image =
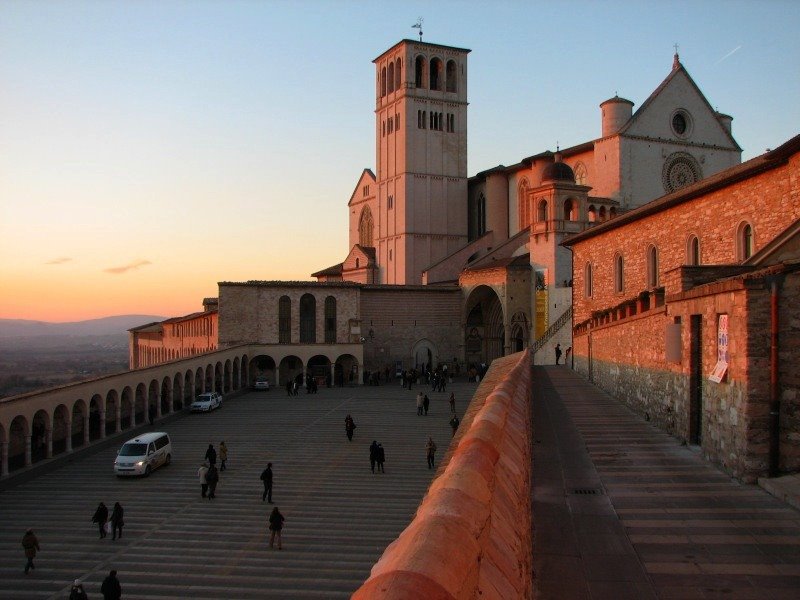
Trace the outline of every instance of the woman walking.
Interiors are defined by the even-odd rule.
[[[270,536],[269,547],[272,548],[277,537],[278,549],[282,549],[281,534],[282,529],[285,519],[276,505],[271,513],[269,517],[269,524]]]
[[[117,532],[119,532],[119,537],[121,540],[122,534],[122,529],[124,525],[124,511],[119,502],[116,502],[113,508],[110,520],[112,528],[112,541],[117,539]]]
[[[106,537],[107,533],[105,529],[108,518],[108,510],[104,503],[100,502],[92,518],[92,523],[97,523],[99,528],[99,536],[101,540]]]

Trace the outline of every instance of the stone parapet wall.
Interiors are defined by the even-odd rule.
[[[493,361],[489,372],[474,396],[457,436],[452,443],[445,461],[411,523],[387,549],[373,568],[370,577],[354,594],[353,599],[488,599],[531,598],[531,514],[530,497],[531,475],[531,428],[530,413],[531,367],[529,353],[525,351]]]

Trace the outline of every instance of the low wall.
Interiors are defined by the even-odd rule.
[[[531,366],[529,353],[525,351],[494,361],[473,399],[445,460],[409,526],[388,546],[367,580],[353,595],[354,599],[424,599],[429,600],[531,598],[531,427],[530,412]]]

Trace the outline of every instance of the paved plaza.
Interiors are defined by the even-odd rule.
[[[701,599],[710,598],[774,600],[800,599],[800,513],[756,486],[738,484],[674,438],[662,432],[565,367],[539,367],[534,370],[533,411],[534,434],[533,463],[534,583],[542,599],[598,600]]]
[[[395,384],[360,388],[320,389],[318,394],[288,397],[285,391],[250,392],[226,402],[222,409],[209,414],[184,414],[155,426],[171,434],[174,450],[174,463],[145,478],[118,479],[111,473],[118,442],[96,453],[76,454],[73,460],[0,493],[0,598],[19,600],[38,598],[67,598],[71,581],[81,577],[90,598],[100,598],[100,584],[110,569],[118,570],[125,599],[346,598],[364,581],[385,548],[409,523],[434,473],[426,467],[425,442],[432,435],[443,458],[451,437],[447,397],[455,391],[458,411],[462,415],[476,385],[458,381],[444,393],[431,393],[429,387],[420,387],[433,399],[428,417],[416,416],[415,396],[419,388],[408,391]],[[216,501],[201,500],[197,472],[209,442],[217,446],[222,439],[229,447],[228,470],[222,473]],[[274,464],[274,501],[286,518],[282,551],[268,549],[267,517],[272,507],[261,501],[262,486],[259,476],[269,460]],[[100,500],[110,508],[118,501],[126,509],[123,540],[100,539],[91,518]],[[25,560],[20,538],[28,527],[34,528],[42,547],[30,576],[23,573]],[[386,474],[370,473],[368,445],[375,438],[386,450]],[[353,442],[345,437],[344,418],[350,412],[357,425]],[[119,437],[120,443],[134,434]]]

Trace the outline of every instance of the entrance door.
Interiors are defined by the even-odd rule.
[[[703,408],[702,385],[703,380],[702,359],[702,315],[691,315],[690,324],[690,374],[689,385],[690,389],[689,406],[689,440],[690,444],[702,445],[702,420]]]

